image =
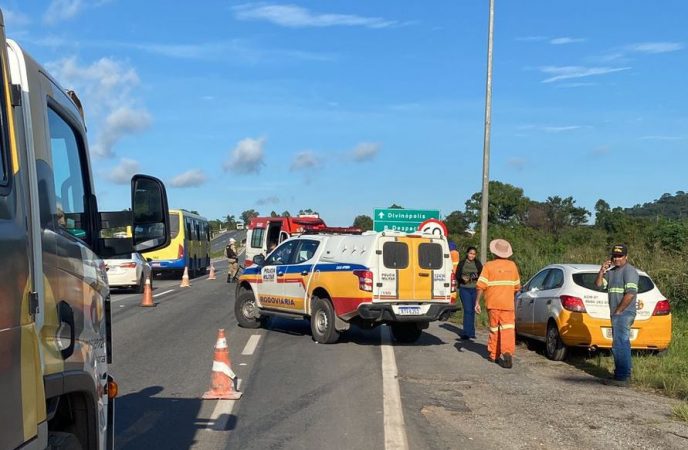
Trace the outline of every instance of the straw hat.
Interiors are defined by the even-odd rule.
[[[513,253],[513,251],[510,243],[503,239],[495,239],[490,242],[489,247],[490,251],[496,256],[502,258],[506,258],[510,257]]]

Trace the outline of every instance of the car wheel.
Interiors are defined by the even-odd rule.
[[[400,343],[413,343],[417,341],[420,337],[423,331],[418,327],[416,323],[411,323],[403,322],[401,323],[394,323],[390,324],[391,330],[392,335],[395,340]]]
[[[140,280],[138,284],[135,289],[137,293],[142,293],[144,292],[145,284],[145,275],[142,273]]]
[[[257,306],[253,292],[242,288],[235,302],[234,312],[239,326],[252,329],[260,327],[261,323],[259,310]]]
[[[548,358],[555,361],[562,361],[566,355],[567,349],[562,341],[557,327],[555,323],[551,322],[548,325],[545,346],[545,353]]]
[[[331,344],[336,342],[339,338],[339,333],[335,327],[335,314],[332,305],[328,299],[323,299],[314,296],[312,300],[313,304],[310,321],[313,339],[317,342],[323,344]]]

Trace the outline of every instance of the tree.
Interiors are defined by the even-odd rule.
[[[246,224],[248,224],[252,218],[260,216],[259,215],[259,213],[253,209],[251,209],[245,211],[241,213],[241,217],[242,221]]]
[[[558,196],[546,198],[548,199],[542,204],[547,222],[547,229],[556,236],[564,228],[574,226],[578,226],[586,223],[587,217],[591,215],[584,207],[575,207],[575,200],[570,196],[564,199]]]
[[[234,215],[227,215],[225,224],[226,222],[227,229],[235,229],[236,227],[236,219]]]
[[[387,209],[403,209],[403,207],[399,205],[398,205],[395,203],[394,203]]]
[[[352,226],[359,228],[364,231],[373,230],[373,220],[370,216],[364,215],[358,215],[354,220]]]
[[[315,211],[309,208],[310,209],[303,209],[299,211],[298,215],[318,215],[317,211]]]
[[[278,217],[278,216],[277,212],[273,210],[272,212],[271,210],[270,216],[273,217]]]
[[[279,215],[282,217],[291,217],[290,211],[286,210],[284,211]]]
[[[522,189],[509,184],[496,181],[489,181],[489,188],[488,220],[490,224],[511,224],[524,223],[530,201],[528,197],[524,196]],[[481,211],[482,192],[475,192],[466,203],[466,216],[470,223],[480,223]]]
[[[463,235],[469,227],[469,221],[466,216],[463,212],[457,210],[450,213],[444,220],[446,227],[447,225],[448,233],[452,234],[456,234]]]

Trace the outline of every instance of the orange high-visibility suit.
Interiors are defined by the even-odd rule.
[[[456,272],[460,259],[460,255],[458,251],[454,249],[450,251],[451,258],[452,262],[452,272],[456,277]]]
[[[489,318],[489,328],[488,349],[491,360],[496,360],[503,354],[507,353],[514,354],[515,348],[515,293],[521,289],[520,278],[516,265],[513,261],[501,258],[485,263],[475,288],[484,292],[485,304]]]

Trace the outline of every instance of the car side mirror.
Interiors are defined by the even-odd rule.
[[[265,258],[264,256],[259,254],[253,257],[253,263],[259,266],[261,266],[265,265]]]
[[[163,183],[156,178],[150,176],[137,174],[132,177],[131,186],[132,220],[132,241],[135,251],[149,251],[163,247],[169,244],[170,239],[169,232],[170,228],[169,221],[169,214],[166,191]]]

